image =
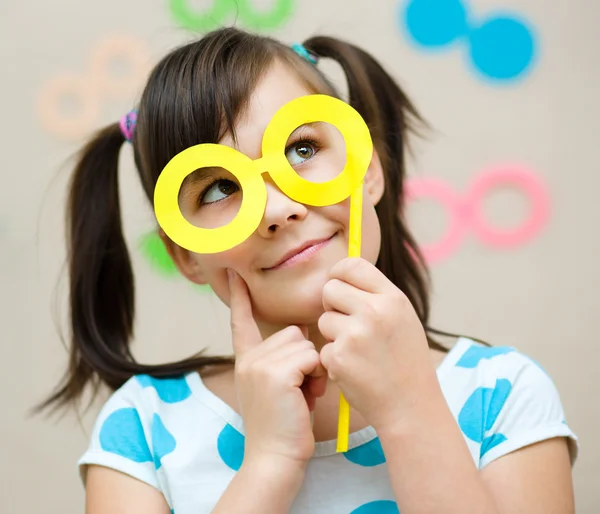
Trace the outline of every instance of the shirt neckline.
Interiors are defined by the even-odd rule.
[[[237,430],[244,435],[243,421],[240,415],[219,397],[206,387],[198,372],[192,372],[187,375],[188,383],[194,397]],[[438,379],[441,383],[450,370],[473,341],[465,337],[459,337],[454,345],[448,352],[436,369]],[[349,434],[348,451],[371,441],[377,437],[375,430],[371,425]],[[316,442],[313,457],[323,457],[336,454],[336,439],[332,440]]]

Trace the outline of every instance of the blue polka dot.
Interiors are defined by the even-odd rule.
[[[432,49],[446,46],[461,36],[466,34],[468,29],[466,9],[461,0],[411,0],[404,11],[404,3],[402,9],[403,22],[408,33],[418,45]]]
[[[397,505],[394,501],[386,500],[381,500],[377,501],[370,502],[359,507],[351,512],[351,514],[399,514],[399,511]]]
[[[147,462],[152,462],[152,457],[145,436],[141,420],[136,409],[132,408],[122,408],[111,413],[104,422],[100,430],[99,437],[100,445],[103,450],[111,453],[116,454],[138,463]]]
[[[142,387],[151,387],[155,389],[160,399],[166,403],[174,403],[182,401],[186,399],[191,395],[191,391],[184,377],[170,378],[156,378],[146,375],[138,375],[135,378]]]
[[[458,416],[458,422],[461,429],[468,438],[479,443],[483,442],[485,436],[485,432],[491,429],[495,422],[510,393],[511,387],[511,383],[505,379],[498,379],[494,389],[480,387],[474,391],[465,403]]]
[[[386,461],[379,438],[376,438],[371,441],[348,451],[343,454],[345,458],[354,463],[362,466],[369,467],[376,466],[385,463]]]
[[[523,74],[532,63],[535,55],[536,47],[531,29],[524,22],[512,17],[495,17],[469,32],[470,48],[470,59],[477,70],[488,78],[500,80],[514,79]]]
[[[175,439],[169,431],[167,430],[158,414],[154,414],[152,422],[152,445],[155,468],[158,469],[162,466],[161,460],[163,457],[174,451],[176,447],[176,443]]]
[[[480,458],[484,456],[486,453],[499,444],[507,440],[507,438],[502,434],[493,434],[493,435],[484,439],[481,445],[480,450]]]
[[[218,453],[226,465],[235,471],[239,470],[242,464],[244,456],[245,440],[244,436],[242,434],[229,424],[227,424],[219,434],[217,444]]]
[[[481,346],[477,344],[473,344],[469,348],[459,359],[456,364],[457,367],[470,368],[475,368],[482,359],[491,359],[496,356],[514,352],[514,348],[508,347],[489,347]]]

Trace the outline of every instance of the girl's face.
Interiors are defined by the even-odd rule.
[[[331,206],[315,207],[298,203],[284,194],[266,172],[263,176],[267,190],[267,205],[259,227],[247,240],[232,249],[216,254],[196,254],[175,246],[162,235],[178,267],[187,278],[199,284],[209,284],[222,301],[229,305],[228,268],[235,270],[247,283],[253,304],[254,316],[264,332],[273,332],[290,324],[314,324],[323,311],[322,290],[332,266],[348,255],[349,199]],[[252,159],[260,159],[263,133],[276,111],[291,100],[311,93],[307,86],[285,65],[276,63],[257,85],[246,110],[236,124],[236,140],[228,133],[219,143],[236,149]],[[235,217],[241,204],[242,192],[235,177],[224,169],[204,169],[191,174],[182,186],[179,203],[183,214],[192,224],[206,228],[214,228],[225,225]],[[326,123],[313,123],[299,128],[290,136],[286,149],[286,157],[295,170],[308,180],[319,182],[331,180],[343,169],[345,161],[345,145],[342,136],[333,126]],[[380,227],[374,207],[383,193],[383,173],[376,153],[366,174],[363,198],[362,257],[375,264],[380,248]]]

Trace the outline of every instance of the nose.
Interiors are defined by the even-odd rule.
[[[262,237],[271,237],[276,233],[284,229],[292,223],[300,221],[304,219],[308,211],[306,206],[293,200],[282,192],[270,179],[266,179],[265,183],[267,190],[267,200],[265,212],[257,230]]]

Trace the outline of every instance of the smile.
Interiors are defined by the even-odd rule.
[[[273,266],[264,269],[268,271],[286,268],[309,260],[332,240],[335,235],[325,239],[309,241],[287,253]]]

